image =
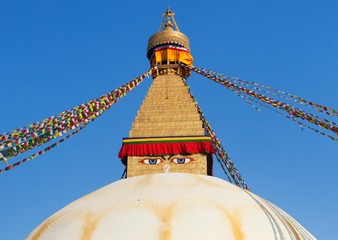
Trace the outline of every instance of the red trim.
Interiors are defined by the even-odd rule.
[[[155,49],[154,53],[155,52],[160,52],[158,51],[169,50],[167,49],[171,50],[174,50],[183,52],[190,53],[187,49],[183,49],[172,47],[166,47],[159,49]]]
[[[212,146],[211,142],[166,142],[164,143],[146,143],[128,144],[124,144],[119,152],[118,157],[122,159],[127,156],[144,156],[161,155],[184,154],[194,154],[199,153],[204,154],[211,153],[215,153],[215,149]]]

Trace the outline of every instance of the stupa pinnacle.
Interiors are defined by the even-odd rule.
[[[153,173],[170,172],[182,172],[204,174],[212,174],[212,154],[214,150],[212,146],[210,137],[205,136],[203,125],[192,98],[189,94],[189,89],[182,77],[186,77],[190,74],[181,64],[192,65],[192,58],[189,51],[189,40],[184,34],[180,32],[174,17],[174,13],[169,8],[163,15],[162,23],[158,32],[151,36],[148,42],[148,50],[147,54],[152,67],[157,66],[157,72],[153,72],[154,81],[138,112],[129,134],[129,138],[124,139],[122,148],[119,155],[123,162],[127,167],[127,177]]]
[[[162,15],[163,17],[162,22],[159,28],[159,31],[150,37],[148,41],[147,56],[150,61],[151,67],[158,66],[158,71],[152,76],[156,76],[156,74],[178,74],[184,77],[188,77],[191,74],[186,69],[179,66],[179,62],[188,65],[192,65],[193,59],[190,53],[190,46],[188,37],[180,31],[178,26],[174,17],[175,13],[171,12],[169,7],[166,12]]]

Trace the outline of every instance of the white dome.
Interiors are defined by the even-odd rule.
[[[41,224],[29,235],[26,239],[46,239],[50,240],[71,239],[81,239],[104,240],[108,239],[123,240],[155,240],[163,239],[167,240],[198,239],[226,240],[237,239],[316,239],[291,217],[274,205],[250,192],[246,191],[218,178],[202,175],[178,173],[162,174],[144,175],[120,180],[87,195],[70,204],[50,217]]]

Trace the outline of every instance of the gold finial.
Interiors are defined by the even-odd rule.
[[[180,32],[174,17],[175,13],[174,13],[168,8],[166,12],[161,16],[163,16],[161,25],[158,31],[149,38],[148,43],[147,52],[147,56],[150,61],[150,66],[161,65],[159,72],[153,75],[153,77],[159,74],[178,74],[187,77],[190,75],[189,72],[180,67],[179,63],[183,63],[191,66],[193,59],[190,53],[190,49],[189,40],[187,36],[181,32]],[[166,45],[171,45],[170,47]]]
[[[166,28],[172,28],[173,26],[170,20],[168,19],[166,24],[165,27]]]
[[[164,14],[162,14],[163,18],[162,17],[162,22],[158,31],[158,32],[151,36],[148,41],[147,55],[149,59],[151,56],[151,51],[153,48],[162,44],[177,44],[185,48],[189,51],[190,51],[189,40],[186,35],[179,31],[179,29],[174,17],[175,13],[171,11],[169,7],[168,8]]]
[[[168,27],[172,28],[174,27],[176,31],[180,32],[180,31],[174,17],[175,15],[175,13],[170,10],[170,7],[168,7],[165,13],[161,15],[163,16],[162,23],[158,31],[161,31]],[[173,21],[174,25],[172,23]]]

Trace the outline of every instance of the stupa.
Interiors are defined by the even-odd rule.
[[[268,201],[248,191],[213,176],[212,155],[215,151],[210,138],[205,134],[201,119],[184,79],[191,74],[182,64],[191,65],[193,61],[190,51],[189,39],[178,28],[173,13],[168,7],[158,32],[151,36],[148,42],[147,54],[151,67],[158,66],[152,73],[154,80],[140,108],[127,138],[123,139],[119,157],[126,168],[125,178],[108,185],[75,201],[48,218],[29,234],[26,239],[58,239],[120,239],[158,240],[203,239],[315,239],[311,234],[289,215]]]

